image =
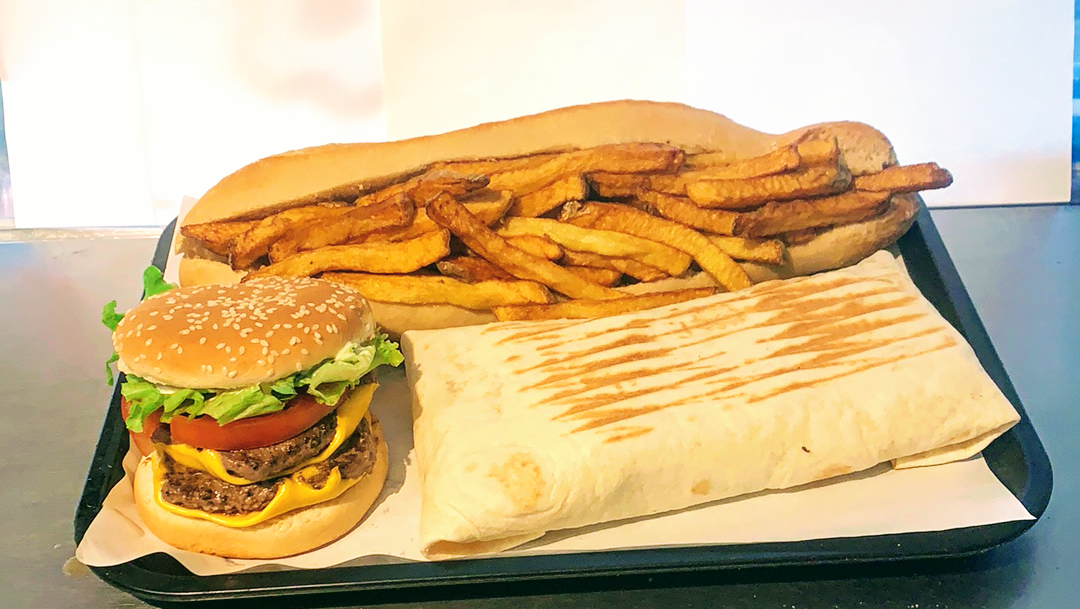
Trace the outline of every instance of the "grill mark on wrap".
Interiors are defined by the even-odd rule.
[[[807,277],[800,281],[776,282],[747,296],[682,308],[673,314],[663,310],[631,320],[621,328],[594,330],[572,340],[575,344],[587,344],[590,338],[607,337],[607,341],[556,357],[545,353],[554,348],[566,349],[567,341],[553,341],[532,348],[548,358],[514,373],[546,372],[546,376],[525,388],[555,390],[543,406],[563,409],[552,419],[582,422],[570,432],[608,429],[607,443],[647,434],[652,427],[615,425],[660,410],[704,399],[741,398],[750,404],[956,345],[951,336],[916,352],[900,355],[868,355],[875,349],[944,332],[942,327],[920,330],[883,338],[863,338],[867,333],[922,319],[926,313],[902,311],[919,299],[894,286],[859,278],[834,277],[827,280]],[[654,362],[676,350],[708,345],[738,334],[781,326],[780,331],[753,341],[758,345],[778,345],[759,357],[737,360],[738,355],[715,347],[695,365],[681,362],[656,366]],[[647,349],[599,359],[584,365],[574,362],[620,348],[656,341],[639,331],[661,322],[675,326],[674,332],[691,332],[710,327],[735,324],[749,314],[767,315],[753,325],[732,327],[674,347]],[[674,404],[619,405],[652,394],[659,394],[674,386],[698,386],[704,389],[683,397]],[[755,383],[809,370],[826,373],[806,380],[793,380],[761,393],[750,392]],[[557,327],[506,336],[498,342],[530,342],[575,324],[565,324]],[[683,377],[666,381],[663,386],[621,387],[629,381],[683,372]],[[749,376],[744,371],[746,366],[793,357],[798,359]],[[853,284],[860,288],[854,293],[828,294]],[[715,315],[716,309],[728,309],[724,314]],[[874,314],[883,315],[874,319],[865,318]]]

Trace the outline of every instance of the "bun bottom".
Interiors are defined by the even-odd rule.
[[[135,472],[134,493],[137,510],[146,525],[159,539],[178,549],[237,559],[265,559],[280,558],[305,552],[325,545],[342,537],[362,521],[383,489],[388,469],[388,451],[380,422],[371,414],[371,427],[376,443],[376,459],[373,470],[342,494],[333,500],[286,513],[258,525],[241,528],[226,527],[209,521],[177,515],[160,507],[154,497],[151,459],[143,458]]]

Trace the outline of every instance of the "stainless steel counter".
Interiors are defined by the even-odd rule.
[[[455,598],[440,599],[421,592],[410,598],[427,606],[454,607],[588,606],[661,607],[865,607],[914,609],[977,607],[1063,607],[1075,605],[1080,595],[1080,432],[1080,208],[1044,205],[1036,207],[934,210],[932,215],[1005,366],[1052,460],[1056,482],[1051,503],[1040,521],[1019,539],[979,556],[956,560],[845,567],[820,567],[612,578],[587,582],[461,590]],[[0,363],[0,376],[7,395],[0,405],[0,476],[5,499],[0,528],[0,607],[123,607],[144,605],[107,585],[73,560],[72,517],[100,430],[110,391],[104,383],[104,363],[111,351],[108,332],[98,321],[103,303],[116,298],[121,310],[136,303],[141,290],[140,274],[156,247],[156,230],[135,229],[84,234],[0,232]],[[371,604],[386,599],[371,597],[325,599],[338,605]]]

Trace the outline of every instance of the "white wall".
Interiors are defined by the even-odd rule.
[[[936,160],[955,172],[955,185],[926,197],[931,204],[1059,201],[1069,198],[1074,4],[1065,0],[1009,0],[885,3],[848,0],[732,2],[637,0],[527,2],[399,0],[379,5],[378,0],[95,0],[8,0],[0,5],[0,65],[18,226],[161,224],[172,218],[183,195],[198,196],[222,176],[259,156],[331,141],[365,141],[427,133],[572,103],[627,97],[679,100],[711,109],[762,130],[781,131],[819,120],[854,119],[874,123],[892,138],[903,162]]]

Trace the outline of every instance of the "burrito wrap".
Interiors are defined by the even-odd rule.
[[[892,255],[883,251],[852,267],[808,277],[762,283],[748,289],[645,311],[600,319],[515,322],[405,333],[403,343],[413,395],[415,449],[422,480],[420,547],[429,558],[461,557],[511,548],[552,531],[664,512],[767,489],[783,489],[863,470],[891,461],[915,466],[969,458],[1018,421],[1018,414],[985,372],[968,344],[916,289]]]

